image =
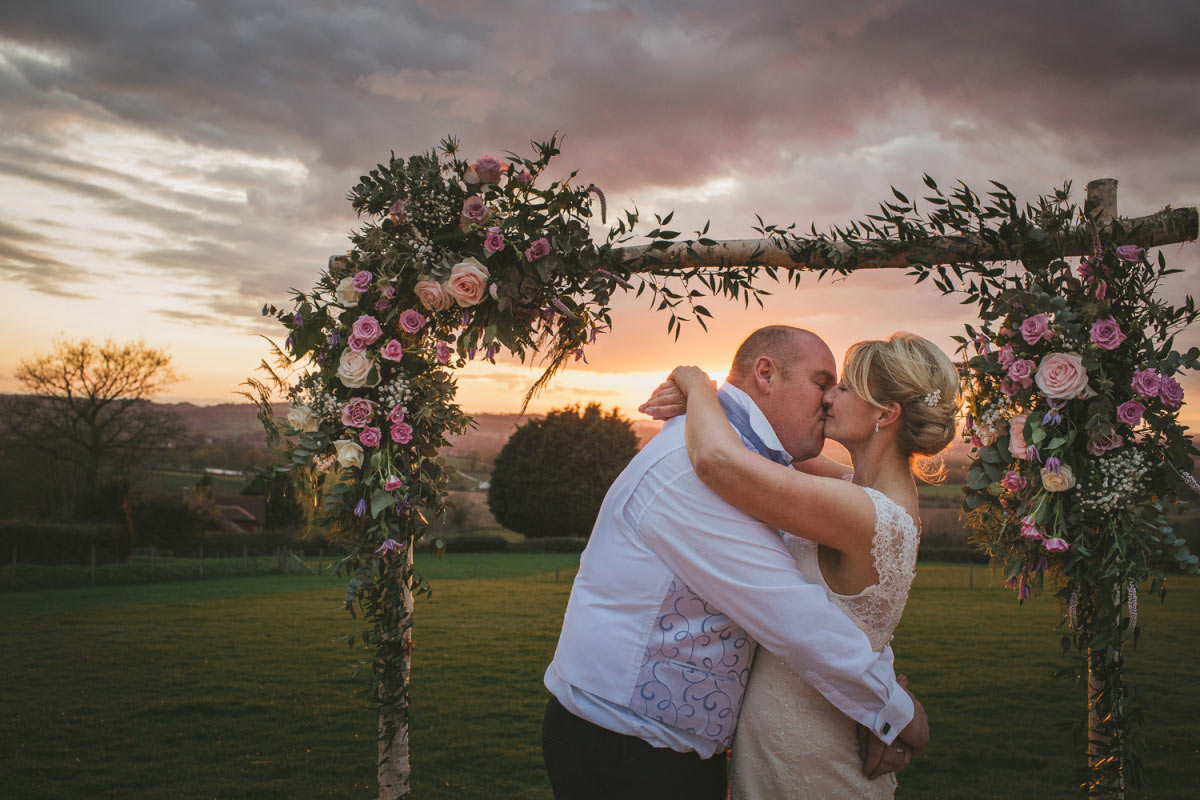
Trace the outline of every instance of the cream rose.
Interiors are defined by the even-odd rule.
[[[1042,487],[1049,492],[1060,492],[1068,490],[1072,488],[1076,485],[1075,477],[1070,467],[1066,465],[1060,465],[1057,472],[1044,468],[1041,473]]]
[[[991,446],[999,437],[998,433],[992,426],[980,426],[975,429],[975,433],[982,446]]]
[[[427,310],[436,311],[445,309],[452,303],[451,298],[445,293],[441,284],[432,280],[425,279],[418,282],[414,288],[414,292],[419,301]]]
[[[318,421],[313,413],[307,406],[301,405],[292,405],[289,409],[287,416],[288,422],[294,430],[302,432],[312,432],[317,430],[318,426]]]
[[[460,307],[474,306],[480,302],[486,292],[489,273],[486,267],[475,258],[471,257],[453,267],[443,289]]]
[[[361,446],[352,440],[347,439],[333,441],[336,452],[336,456],[338,464],[343,467],[361,467],[363,460],[363,450]]]
[[[1053,353],[1042,359],[1035,376],[1035,382],[1044,395],[1050,399],[1072,399],[1088,391],[1088,375],[1079,355],[1065,353]]]
[[[346,306],[352,306],[356,304],[360,296],[360,292],[355,288],[353,277],[346,277],[340,282],[336,288],[336,298],[339,304]]]
[[[359,388],[365,386],[371,370],[374,366],[374,362],[362,353],[347,349],[340,358],[337,374],[343,385],[349,388]]]
[[[1009,452],[1014,458],[1023,459],[1026,457],[1026,444],[1024,436],[1024,430],[1028,415],[1024,414],[1013,416],[1010,421],[1009,437]]]

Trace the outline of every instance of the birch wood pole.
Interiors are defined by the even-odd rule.
[[[412,627],[414,608],[413,581],[413,540],[410,536],[402,549],[394,558],[403,558],[405,566],[401,574],[401,609],[388,609],[388,617],[397,618],[398,631],[386,635],[382,648],[397,648],[400,656],[400,675],[380,677],[380,710],[378,718],[378,742],[377,775],[380,800],[403,800],[411,795],[411,767],[409,749],[409,690],[411,675]]]

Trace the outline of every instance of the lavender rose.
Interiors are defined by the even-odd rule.
[[[1050,326],[1047,314],[1039,313],[1024,320],[1020,326],[1020,334],[1027,344],[1033,345],[1044,339],[1050,341],[1053,337],[1053,332]]]
[[[471,165],[479,182],[486,184],[493,184],[498,182],[501,175],[505,168],[505,164],[492,156],[485,155]]]
[[[348,337],[347,343],[349,348],[353,351],[359,353],[365,353],[369,346],[369,342],[353,334]]]
[[[446,342],[438,342],[436,346],[436,357],[438,362],[444,365],[449,362],[451,354],[451,349]]]
[[[1024,430],[1028,415],[1026,414],[1020,414],[1011,418],[1009,432],[1009,450],[1011,455],[1015,458],[1022,459],[1026,459],[1027,449],[1024,434]]]
[[[492,227],[487,229],[487,236],[484,243],[484,249],[486,254],[491,255],[504,249],[505,243],[503,235],[499,227]]]
[[[356,273],[352,278],[352,284],[355,290],[360,293],[366,292],[370,287],[374,279],[373,274],[369,271],[363,270]]]
[[[393,442],[400,444],[407,444],[412,440],[413,432],[412,426],[407,423],[402,422],[391,426],[390,437]]]
[[[442,310],[448,307],[452,301],[444,292],[441,284],[432,280],[422,279],[414,287],[414,293],[423,306],[428,310],[435,311]]]
[[[531,263],[549,254],[551,250],[550,245],[547,239],[543,237],[533,242],[525,252],[526,261]]]
[[[1146,410],[1143,404],[1135,400],[1129,400],[1117,407],[1116,412],[1116,416],[1118,421],[1124,424],[1132,426],[1140,422]]]
[[[373,414],[373,402],[363,398],[353,398],[342,407],[341,422],[348,427],[362,428],[366,426]]]
[[[359,433],[359,440],[364,446],[373,448],[378,447],[382,439],[381,430],[377,427],[366,427]]]
[[[1005,344],[998,352],[997,359],[1000,366],[1007,369],[1011,366],[1016,359],[1014,352],[1010,344]]]
[[[1079,355],[1065,353],[1054,353],[1043,358],[1036,372],[1035,381],[1042,392],[1048,399],[1067,399],[1074,398],[1085,392],[1088,387],[1088,374]]]
[[[357,443],[349,439],[343,439],[332,442],[335,448],[337,461],[340,466],[345,467],[361,467],[363,460],[363,450]]]
[[[1135,372],[1131,384],[1132,390],[1145,400],[1151,399],[1159,396],[1162,377],[1154,368],[1146,368]]]
[[[471,224],[480,225],[486,221],[489,216],[489,212],[483,199],[477,195],[473,195],[465,199],[462,210],[462,219],[464,224]]]
[[[1116,248],[1116,254],[1121,260],[1131,263],[1140,261],[1144,249],[1136,245],[1131,244],[1121,246]]]
[[[1128,338],[1121,330],[1118,323],[1111,317],[1104,320],[1098,320],[1093,323],[1090,330],[1090,341],[1098,347],[1105,350],[1115,350]]]
[[[443,288],[445,292],[461,307],[467,307],[477,305],[482,299],[486,290],[489,273],[486,267],[474,258],[469,258],[453,267],[446,283]]]
[[[352,328],[352,336],[356,336],[364,341],[368,344],[375,342],[382,334],[382,328],[375,317],[368,315],[363,315],[354,322]]]
[[[400,328],[404,331],[410,334],[416,334],[422,329],[425,323],[425,317],[418,312],[412,309],[408,309],[401,313],[398,322]]]
[[[403,350],[401,344],[398,340],[392,339],[385,344],[380,353],[381,357],[390,361],[400,361],[403,356]]]
[[[1012,492],[1019,492],[1028,486],[1027,480],[1021,476],[1019,472],[1009,470],[1001,481],[1001,486],[1005,489]]]
[[[1044,539],[1044,534],[1036,524],[1032,517],[1027,516],[1021,520],[1020,536],[1029,539],[1040,541]]]
[[[1031,376],[1033,375],[1036,365],[1034,361],[1026,359],[1019,359],[1013,361],[1008,369],[1008,377],[1014,381],[1019,382],[1023,387],[1028,388],[1032,382]]]
[[[1182,403],[1184,394],[1181,386],[1174,378],[1167,376],[1162,376],[1159,389],[1159,397],[1165,406],[1169,408],[1178,408]]]
[[[1099,456],[1109,451],[1120,447],[1123,443],[1123,438],[1110,428],[1093,434],[1089,439],[1087,446],[1088,453],[1093,456]]]
[[[1053,538],[1046,539],[1043,545],[1047,552],[1057,553],[1066,552],[1069,548],[1069,544],[1063,539],[1055,537]]]

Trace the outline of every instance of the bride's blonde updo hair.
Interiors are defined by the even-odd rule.
[[[954,364],[944,352],[925,338],[904,332],[897,332],[887,339],[858,342],[849,348],[844,359],[843,381],[850,390],[874,406],[884,410],[894,401],[901,407],[899,443],[906,456],[935,456],[948,446],[956,436],[959,405],[959,378]],[[945,472],[939,459],[934,464],[914,461],[913,471],[924,480],[936,480]]]

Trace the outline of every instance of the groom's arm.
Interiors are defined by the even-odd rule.
[[[823,588],[806,582],[777,533],[721,500],[697,478],[683,448],[667,456],[645,479],[660,484],[641,494],[647,501],[645,507],[629,509],[630,521],[645,542],[692,590],[735,621],[760,644],[785,661],[840,710],[890,744],[914,719],[914,701],[896,681],[889,650],[875,654],[865,636],[829,598]]]

